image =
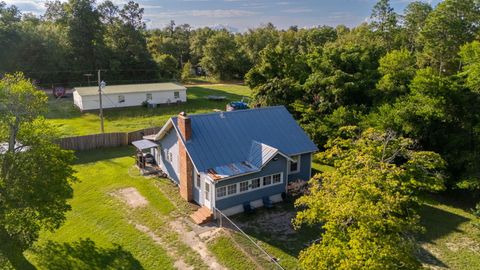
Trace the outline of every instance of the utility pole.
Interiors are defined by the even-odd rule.
[[[101,124],[101,132],[103,135],[104,131],[104,125],[103,112],[102,95],[102,88],[101,75],[101,71],[99,68],[98,73],[98,85],[99,101],[99,105],[100,115],[99,113]]]

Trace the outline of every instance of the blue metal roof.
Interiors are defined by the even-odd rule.
[[[186,144],[187,150],[195,166],[199,172],[206,172],[210,169],[244,162],[251,159],[255,168],[265,157],[258,157],[252,158],[252,150],[255,141],[268,147],[263,146],[256,149],[264,152],[267,157],[273,148],[289,156],[317,151],[318,149],[284,106],[276,106],[226,112],[219,112],[204,114],[190,115],[192,130],[191,138]],[[172,117],[172,121],[178,131],[177,117]]]
[[[253,140],[249,156],[248,157],[248,162],[257,167],[257,168],[261,168],[266,163],[274,156],[278,153],[278,149],[272,147],[262,143]]]

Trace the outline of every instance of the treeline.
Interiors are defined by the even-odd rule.
[[[195,29],[186,24],[177,26],[173,21],[162,29],[147,30],[143,20],[143,8],[131,1],[120,8],[109,1],[98,3],[92,0],[71,0],[67,2],[46,2],[46,13],[39,17],[22,13],[14,6],[0,5],[0,73],[22,71],[40,84],[85,85],[87,81],[85,74],[92,73],[97,69],[106,69],[106,80],[110,83],[133,83],[164,80],[178,80],[189,76],[191,68],[221,79],[244,79],[253,90],[255,102],[266,105],[285,104],[320,147],[329,139],[338,136],[340,126],[356,125],[363,128],[372,127],[381,130],[392,130],[401,136],[415,139],[419,148],[440,153],[448,164],[449,184],[451,188],[480,188],[480,170],[478,146],[480,142],[480,8],[477,0],[445,0],[434,8],[427,3],[420,1],[410,3],[401,15],[394,11],[387,0],[380,0],[373,8],[370,22],[350,29],[342,25],[335,27],[324,26],[307,29],[292,28],[281,30],[270,24],[236,34],[206,27]]]
[[[46,11],[41,17],[23,13],[15,6],[9,6],[0,1],[0,74],[21,71],[41,85],[72,85],[87,84],[87,74],[92,74],[98,69],[106,70],[105,77],[110,84],[143,82],[163,80],[179,80],[182,76],[182,68],[221,79],[243,79],[244,75],[255,64],[259,52],[269,44],[277,44],[281,32],[271,24],[240,34],[233,34],[224,29],[199,28],[195,30],[187,24],[176,25],[174,21],[162,29],[147,30],[143,19],[144,9],[132,1],[120,7],[109,1],[97,3],[93,0],[71,0],[67,2],[46,1]],[[182,77],[189,77],[188,72],[184,71]]]
[[[370,22],[351,29],[345,27],[312,29],[305,31],[291,30],[281,33],[277,43],[267,45],[261,52],[254,66],[246,75],[246,82],[254,91],[255,100],[265,105],[286,104],[319,146],[323,146],[330,139],[340,135],[341,127],[352,125],[365,129],[372,127],[378,130],[395,131],[397,135],[415,139],[417,148],[439,153],[447,162],[448,186],[451,190],[461,188],[480,189],[480,165],[479,161],[480,131],[480,3],[473,0],[445,0],[433,8],[427,3],[418,1],[410,3],[401,15],[396,13],[386,0],[381,0],[374,7]]]

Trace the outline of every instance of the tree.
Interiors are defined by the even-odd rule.
[[[191,79],[192,75],[192,66],[190,62],[188,62],[183,66],[182,70],[181,79],[183,82],[187,82]]]
[[[418,34],[422,31],[426,20],[431,11],[433,10],[430,4],[420,1],[416,1],[411,3],[405,8],[404,15],[404,25],[407,37],[408,44],[408,48],[412,51],[421,49],[421,45],[416,42]]]
[[[422,30],[421,31],[417,43],[423,45],[423,51],[420,55],[420,66],[432,66],[439,74],[451,75],[458,71],[460,67],[458,52],[461,45],[472,41],[478,33],[480,22],[480,6],[477,0],[445,0],[439,4],[429,15]]]
[[[301,208],[294,220],[294,226],[322,224],[324,230],[318,243],[312,245],[300,253],[300,262],[304,269],[417,269],[420,265],[414,254],[415,242],[413,235],[422,228],[418,225],[419,217],[415,210],[420,201],[420,194],[425,191],[438,191],[444,188],[441,171],[446,164],[437,153],[422,151],[416,151],[412,140],[396,136],[391,132],[381,133],[369,128],[360,134],[355,127],[344,127],[341,136],[328,142],[326,151],[322,153],[322,161],[334,166],[335,170],[319,174],[310,180],[310,192],[296,200],[296,206]]]
[[[225,79],[242,78],[248,68],[244,66],[246,58],[239,53],[237,45],[235,41],[234,35],[224,30],[218,32],[208,39],[204,49],[204,55],[200,63],[209,73],[211,75],[223,80]]]
[[[75,67],[80,70],[94,70],[103,66],[106,61],[103,38],[103,28],[100,19],[100,13],[95,9],[94,0],[70,0],[68,4],[68,19],[67,23],[68,27],[68,36],[71,47],[71,58]]]
[[[379,0],[373,8],[372,13],[370,17],[372,21],[371,24],[374,30],[378,32],[386,43],[388,48],[392,48],[394,37],[398,29],[398,18],[397,20],[398,15],[394,11],[394,10],[390,5],[390,0]]]
[[[193,31],[190,40],[190,48],[189,48],[191,56],[191,62],[194,64],[198,64],[203,57],[204,55],[204,49],[206,45],[207,41],[215,32],[215,31],[208,27],[203,27],[205,28],[200,28]]]
[[[480,93],[480,41],[475,41],[467,44],[461,47],[460,52],[461,59],[464,64],[463,68],[465,76],[467,77],[466,84],[471,89],[477,93]]]
[[[267,45],[272,44],[277,44],[279,39],[279,33],[273,24],[269,23],[264,26],[254,29],[250,29],[245,33],[239,36],[238,37],[238,42],[243,53],[245,53],[251,63],[255,63],[259,60],[258,55]]]
[[[178,64],[177,60],[172,56],[167,54],[163,55],[161,55],[155,58],[155,62],[156,62],[159,68],[160,74],[160,78],[167,79],[178,79],[179,75]]]
[[[20,72],[14,75],[6,75],[0,82],[0,109],[1,115],[0,121],[9,129],[8,142],[8,152],[14,152],[18,134],[22,123],[31,122],[42,114],[45,110],[47,101],[47,97],[44,93],[37,90]]]
[[[31,83],[20,74],[6,75],[0,83],[0,107],[3,111],[0,115],[0,126],[4,127],[9,131],[7,135],[0,133],[0,142],[9,139],[7,151],[0,154],[0,251],[16,269],[35,269],[24,257],[22,252],[32,245],[38,238],[40,230],[54,231],[65,221],[65,212],[71,209],[66,200],[72,197],[73,191],[70,184],[75,181],[74,172],[70,165],[74,158],[73,153],[62,149],[54,143],[55,133],[51,126],[39,117],[46,106],[47,99],[45,94],[35,89]]]
[[[383,77],[377,82],[377,88],[386,96],[392,98],[408,93],[408,86],[415,75],[416,68],[415,63],[415,58],[407,49],[391,51],[379,60],[380,65],[379,68],[379,72]]]

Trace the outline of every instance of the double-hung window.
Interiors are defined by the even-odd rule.
[[[152,100],[152,93],[147,93],[146,96],[146,100]]]
[[[245,182],[240,182],[240,186],[239,188],[240,192],[243,192],[248,191],[249,182],[247,181],[243,181]]]
[[[251,182],[251,188],[254,189],[259,188],[260,186],[260,178],[255,178],[257,179],[252,179]]]
[[[263,177],[263,186],[267,186],[272,184],[272,176],[271,175]]]
[[[238,185],[235,184],[227,186],[227,193],[228,195],[232,195],[237,193],[237,186]]]
[[[292,161],[289,161],[289,174],[291,174],[298,173],[300,170],[300,157],[299,155],[297,156],[293,156],[291,157]]]
[[[216,194],[217,198],[221,198],[226,196],[227,195],[226,191],[227,193],[227,189],[224,185],[223,187],[218,187],[216,190]]]
[[[282,182],[281,176],[280,172],[279,174],[275,174],[272,176],[273,180],[273,184],[277,184]]]
[[[174,93],[174,97],[175,99],[179,99],[180,97],[180,95],[178,91],[175,91]]]
[[[196,187],[200,189],[201,183],[201,181],[200,174],[196,174],[196,179],[195,184],[196,182]]]

